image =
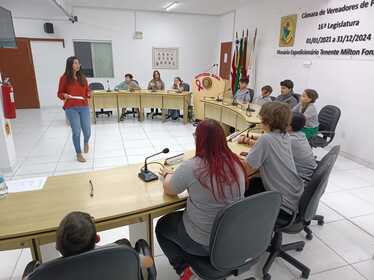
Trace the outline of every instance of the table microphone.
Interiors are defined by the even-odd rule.
[[[144,166],[141,168],[139,174],[138,172],[138,177],[144,181],[145,182],[150,182],[158,179],[158,176],[154,173],[152,171],[148,170],[148,167],[147,160],[150,158],[160,154],[164,154],[169,153],[169,149],[168,148],[164,148],[162,151],[155,154],[149,156],[145,158]]]
[[[256,124],[254,123],[252,124],[247,128],[239,132],[236,132],[228,136],[227,136],[226,140],[228,141],[226,142],[230,142],[238,136],[245,132],[250,130],[256,127]]]

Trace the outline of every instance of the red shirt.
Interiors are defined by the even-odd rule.
[[[68,82],[67,77],[65,74],[61,76],[59,83],[58,94],[57,93],[58,98],[59,98],[64,101],[64,105],[63,108],[66,109],[73,107],[81,107],[88,106],[88,98],[90,98],[89,90],[87,80],[84,80],[84,84],[82,86],[78,80],[74,80],[73,82],[69,83]],[[72,96],[79,96],[84,98],[84,100],[70,98],[65,101],[64,96],[65,92],[66,93]]]

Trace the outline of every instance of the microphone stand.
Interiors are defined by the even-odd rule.
[[[152,157],[156,156],[160,154],[167,153],[169,152],[169,149],[165,148],[164,150],[158,153],[152,155],[145,158],[145,160],[143,168],[141,168],[139,174],[138,172],[138,177],[145,182],[150,182],[158,179],[158,176],[153,172],[149,170],[148,171],[148,167],[147,160]]]
[[[249,127],[239,132],[234,132],[234,133],[226,137],[227,142],[233,142],[231,141],[240,135],[246,132],[251,130],[256,127],[256,124],[251,124]]]

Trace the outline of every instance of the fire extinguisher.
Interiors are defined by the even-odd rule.
[[[2,91],[2,98],[4,110],[4,115],[6,119],[15,119],[16,117],[16,108],[14,94],[13,88],[9,80],[9,78],[6,78],[3,83],[1,87]]]

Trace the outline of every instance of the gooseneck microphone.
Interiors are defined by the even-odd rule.
[[[254,123],[252,124],[247,128],[243,130],[238,132],[234,132],[234,133],[226,137],[227,142],[230,142],[237,137],[242,134],[250,130],[251,130],[256,127],[256,124]]]
[[[158,179],[158,176],[154,173],[152,171],[148,170],[148,167],[147,160],[152,157],[156,156],[160,154],[164,154],[169,153],[169,149],[168,148],[164,148],[162,151],[155,154],[149,156],[145,158],[144,165],[140,170],[140,171],[137,176],[145,182],[150,182]]]

